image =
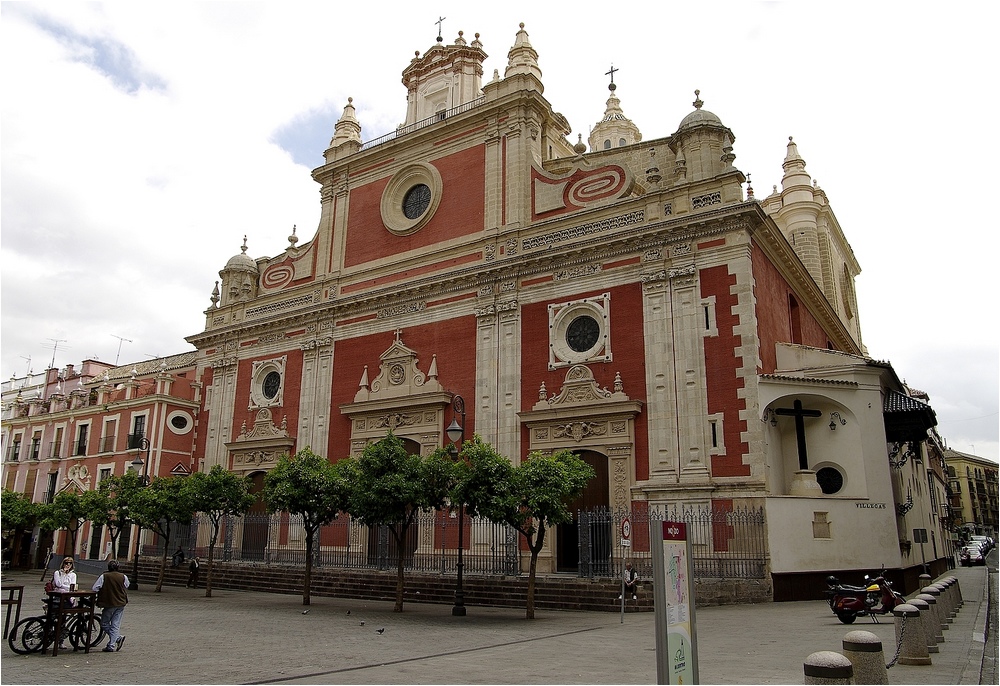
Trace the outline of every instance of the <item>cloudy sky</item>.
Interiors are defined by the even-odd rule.
[[[997,154],[992,80],[995,62],[996,3],[918,4],[879,3],[643,2],[604,6],[596,15],[579,4],[531,3],[515,9],[446,0],[433,5],[380,3],[378,13],[355,3],[281,2],[3,2],[0,6],[0,154],[0,252],[0,373],[5,379],[56,365],[97,357],[122,364],[189,350],[183,337],[199,332],[218,271],[247,238],[252,257],[282,252],[294,224],[303,243],[316,232],[320,189],[311,179],[348,97],[353,97],[365,141],[390,131],[405,118],[405,91],[399,77],[413,56],[433,45],[441,16],[445,42],[479,33],[488,55],[484,79],[503,68],[520,21],[538,53],[547,98],[585,138],[604,112],[609,68],[614,64],[621,106],[647,140],[669,136],[692,107],[693,91],[735,132],[736,166],[751,175],[758,198],[780,182],[787,138],[792,134],[812,176],[824,188],[863,269],[857,285],[864,341],[872,358],[889,361],[907,384],[928,392],[949,447],[998,459],[998,348],[994,289],[997,218],[983,211],[992,195]]]

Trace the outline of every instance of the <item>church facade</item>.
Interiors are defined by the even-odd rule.
[[[314,236],[302,242],[294,230],[281,254],[253,259],[247,241],[220,272],[202,332],[190,336],[200,405],[193,439],[194,469],[218,466],[250,476],[258,486],[280,455],[308,447],[334,461],[357,453],[392,429],[416,454],[443,447],[456,395],[464,399],[467,427],[517,463],[534,451],[573,450],[598,473],[585,495],[588,505],[624,510],[672,507],[762,508],[766,515],[768,562],[776,600],[793,596],[830,573],[886,567],[907,570],[922,562],[907,542],[916,523],[899,507],[914,490],[926,500],[942,482],[927,479],[934,411],[902,384],[889,364],[869,359],[863,346],[854,282],[861,268],[823,190],[812,181],[795,140],[784,145],[782,185],[765,198],[757,198],[735,163],[733,131],[705,107],[699,93],[672,133],[648,140],[625,115],[613,83],[605,110],[585,143],[545,98],[539,56],[522,25],[515,35],[504,73],[483,79],[484,48],[478,37],[437,43],[403,69],[407,118],[395,132],[368,142],[349,98],[321,165],[313,171],[323,209]],[[542,571],[560,570],[558,530],[542,557]],[[946,556],[944,523],[936,525],[937,560]],[[897,467],[899,451],[928,458]],[[942,523],[941,511],[922,516]]]

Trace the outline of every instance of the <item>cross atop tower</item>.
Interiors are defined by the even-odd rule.
[[[614,85],[614,73],[620,70],[613,67],[613,62],[610,69],[605,75],[610,75],[610,83]]]
[[[435,22],[438,26],[438,31],[437,42],[443,42],[442,31],[442,23],[446,18],[442,16]]]

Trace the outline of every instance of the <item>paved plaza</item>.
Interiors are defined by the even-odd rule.
[[[307,609],[299,596],[215,589],[210,600],[199,590],[171,586],[156,594],[146,582],[132,594],[122,625],[127,639],[122,653],[83,652],[19,656],[2,644],[2,683],[7,684],[537,684],[655,684],[654,613],[616,613],[537,611],[535,621],[525,620],[523,609],[469,607],[467,617],[453,617],[449,605],[406,603],[403,613],[392,613],[392,603],[315,596]],[[812,651],[841,650],[842,637],[853,628],[871,631],[881,638],[888,662],[895,648],[893,622],[874,624],[863,618],[850,627],[840,623],[823,601],[699,608],[696,615],[701,683],[711,684],[803,684],[802,662]],[[988,570],[981,567],[956,570],[966,602],[929,667],[895,665],[889,672],[890,684],[997,683],[995,614],[986,647],[986,584],[996,585],[995,565]],[[43,585],[37,572],[11,574],[4,582],[26,585],[24,618],[38,609]],[[81,574],[81,585],[88,588],[94,577]]]

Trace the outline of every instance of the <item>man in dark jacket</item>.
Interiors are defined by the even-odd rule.
[[[117,560],[108,560],[108,571],[101,575],[94,584],[93,590],[98,592],[97,605],[102,608],[102,614],[101,621],[102,627],[109,637],[109,644],[102,650],[106,652],[113,652],[121,650],[125,640],[125,636],[120,634],[120,629],[123,613],[128,601],[127,589],[129,585],[129,581],[126,575],[119,571],[119,564]]]

